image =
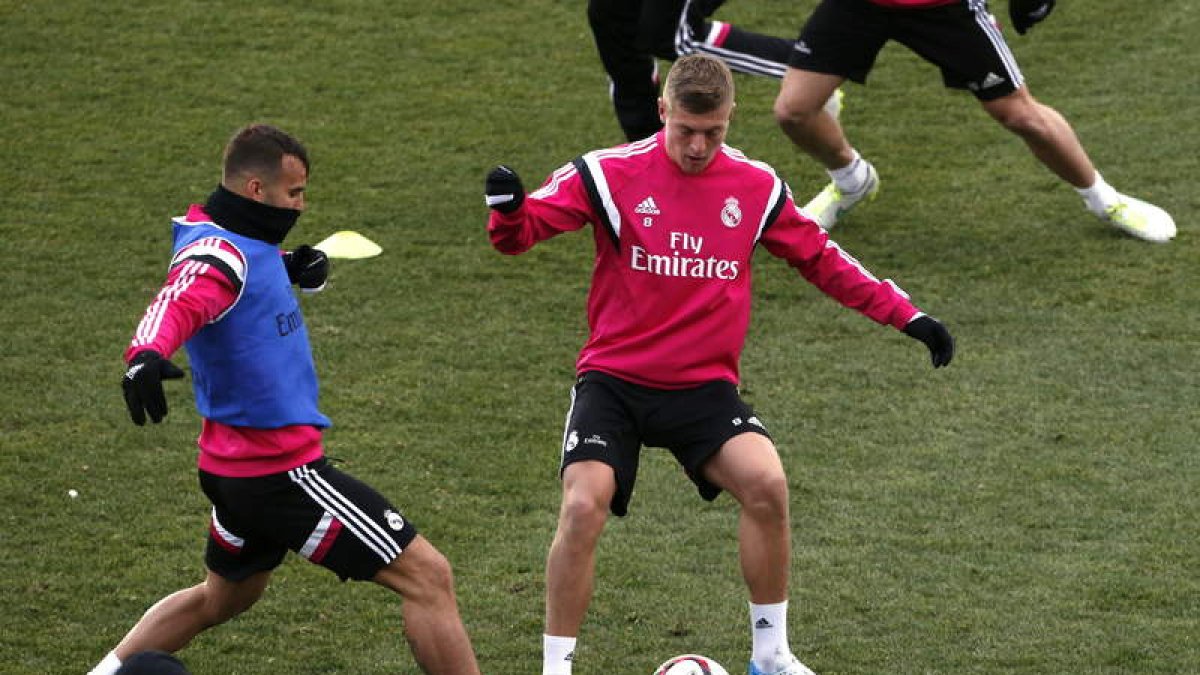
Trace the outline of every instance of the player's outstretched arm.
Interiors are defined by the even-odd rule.
[[[147,414],[153,423],[159,423],[167,414],[168,408],[161,380],[182,378],[185,374],[181,369],[156,351],[148,349],[136,353],[128,363],[128,368],[122,380],[124,398],[133,423],[144,426]]]
[[[1024,35],[1031,27],[1045,19],[1051,13],[1055,6],[1057,0],[1009,0],[1009,15],[1015,29],[1020,35]]]
[[[903,332],[911,337],[920,341],[926,345],[929,350],[933,367],[937,368],[948,365],[953,358],[955,347],[953,337],[941,322],[925,314],[918,314],[904,327]]]

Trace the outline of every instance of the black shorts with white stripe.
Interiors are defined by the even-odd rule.
[[[891,8],[879,6],[867,0],[822,0],[804,25],[788,64],[800,70],[837,75],[863,84],[880,51],[890,39],[898,42],[940,69],[946,87],[970,90],[981,101],[993,100],[1012,93],[1024,84],[1023,75],[995,19],[989,12],[985,0],[966,0],[929,8]]]
[[[282,473],[250,478],[230,478],[199,471],[201,487],[213,505],[206,554],[207,568],[230,581],[240,581],[256,573],[276,568],[288,549],[336,573],[342,579],[368,580],[401,554],[417,534],[416,526],[401,515],[397,508],[370,486],[335,468],[324,458]]]
[[[719,380],[684,389],[659,389],[642,386],[602,372],[592,371],[581,374],[571,392],[571,402],[563,437],[560,475],[572,462],[599,461],[612,467],[618,486],[609,507],[613,515],[626,516],[635,485],[643,446],[666,448],[671,452],[703,499],[713,501],[722,489],[704,478],[702,467],[728,440],[743,433],[757,433],[770,439],[769,433],[750,405],[742,400],[736,386],[731,382]]]

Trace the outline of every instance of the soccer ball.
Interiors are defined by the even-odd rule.
[[[728,675],[727,671],[719,664],[710,658],[693,653],[674,657],[663,663],[654,671],[654,675]]]

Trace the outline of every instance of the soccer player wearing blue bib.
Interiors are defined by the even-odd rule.
[[[128,369],[122,384],[133,423],[160,422],[168,411],[161,381],[184,376],[168,358],[182,345],[188,350],[197,407],[204,421],[199,438],[199,483],[213,505],[205,558],[207,573],[202,583],[173,593],[154,605],[91,673],[110,675],[135,654],[151,651],[173,653],[187,646],[198,633],[233,618],[256,604],[288,549],[346,579],[373,581],[401,596],[405,635],[420,668],[427,673],[458,675],[480,672],[458,610],[450,563],[386,498],[367,485],[331,466],[323,453],[322,430],[331,424],[318,408],[318,384],[306,327],[293,285],[308,293],[323,289],[329,268],[326,254],[305,245],[285,253],[279,248],[304,208],[309,165],[305,147],[285,132],[267,125],[253,125],[240,130],[226,146],[222,182],[203,205],[193,205],[185,216],[174,219],[174,251],[165,285],[147,309],[125,354]]]

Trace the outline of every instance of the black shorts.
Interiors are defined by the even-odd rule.
[[[589,23],[597,38],[596,42],[603,61],[614,51],[632,50],[642,55],[651,55],[673,62],[679,55],[676,44],[676,37],[686,8],[688,24],[696,35],[704,35],[707,20],[725,0],[589,0],[587,12]]]
[[[400,555],[418,533],[415,527],[390,502],[371,487],[332,467],[324,458],[282,473],[252,478],[230,478],[199,471],[200,485],[213,505],[205,562],[210,571],[232,581],[239,581],[259,572],[271,570],[278,566],[289,549],[347,579],[367,580]]]
[[[678,390],[664,390],[637,385],[607,374],[592,371],[583,374],[572,390],[572,401],[565,428],[560,472],[573,462],[595,460],[612,466],[618,486],[610,507],[615,516],[625,516],[633,492],[642,445],[667,448],[685,470],[703,498],[712,501],[722,490],[702,477],[700,468],[728,440],[746,431],[770,436],[750,406],[741,399],[735,385],[726,381],[713,381],[697,387]]]
[[[985,0],[963,0],[953,4],[923,9],[901,9],[880,7],[866,0],[822,0],[804,26],[788,65],[802,70],[837,75],[863,84],[880,50],[889,39],[897,41],[940,69],[946,87],[970,90],[981,101],[993,100],[1012,93],[1023,85],[1023,76]]]

